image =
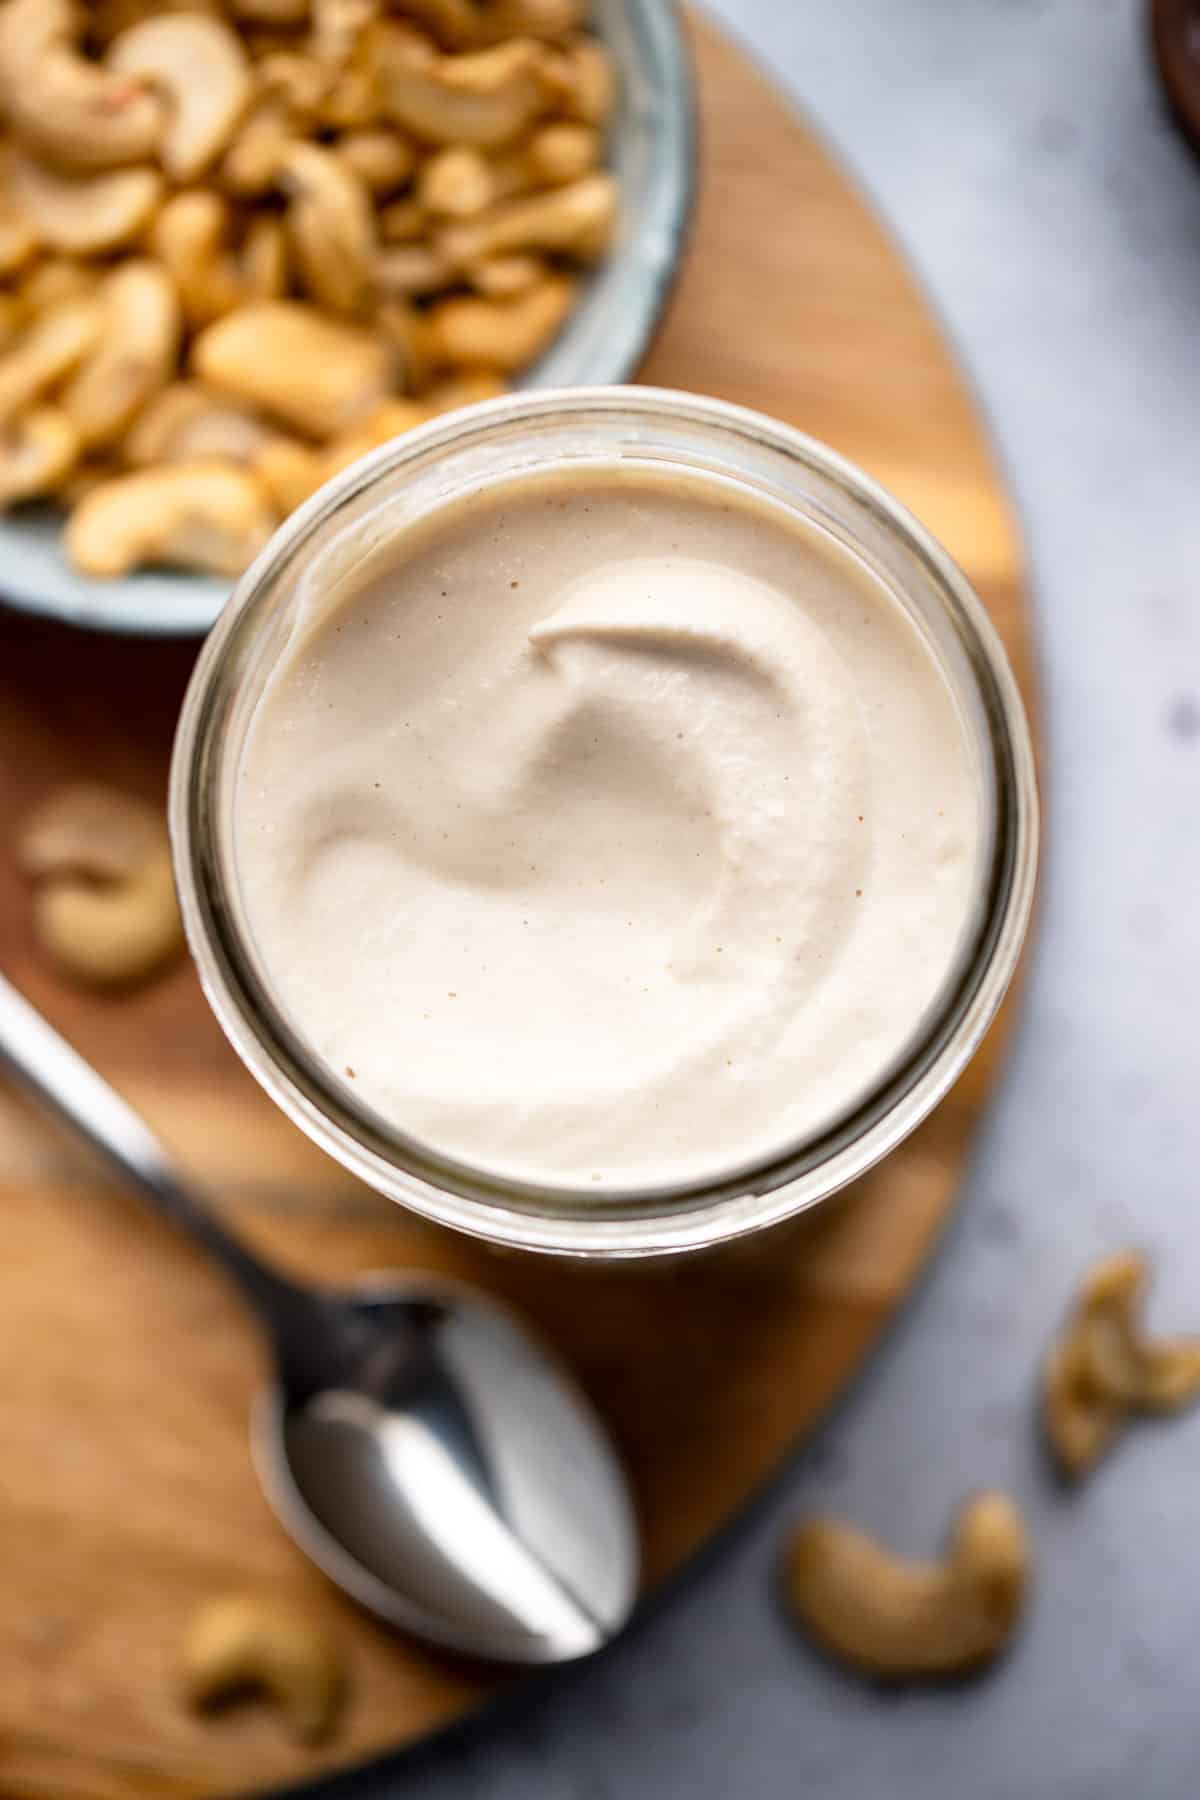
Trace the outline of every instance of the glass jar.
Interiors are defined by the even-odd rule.
[[[912,1131],[955,1082],[979,1044],[1013,975],[1034,895],[1038,815],[1034,762],[1028,726],[1013,675],[984,609],[959,570],[916,521],[869,478],[819,443],[763,416],[710,399],[661,390],[612,387],[517,394],[446,416],[404,436],[343,472],[287,521],[240,583],[198,659],[179,724],[171,778],[171,824],[181,908],[204,990],[229,1040],[266,1091],[318,1145],[379,1192],[438,1223],[511,1248],[598,1259],[659,1256],[704,1249],[763,1230],[812,1208],[861,1175]],[[449,1159],[372,1112],[291,1024],[254,947],[239,892],[232,820],[241,752],[258,698],[299,617],[326,601],[360,557],[445,501],[488,483],[569,463],[612,465],[678,468],[716,476],[823,529],[869,566],[916,622],[951,682],[975,757],[982,824],[971,915],[950,973],[903,1050],[868,1092],[821,1134],[732,1175],[652,1190],[608,1192],[515,1182]]]

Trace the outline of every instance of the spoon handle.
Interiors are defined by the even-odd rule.
[[[180,1181],[165,1150],[133,1109],[4,977],[0,974],[0,1063],[33,1097],[74,1131],[122,1180],[136,1189],[145,1203],[212,1255],[226,1270],[258,1313],[275,1328],[302,1308],[310,1296],[264,1264]]]

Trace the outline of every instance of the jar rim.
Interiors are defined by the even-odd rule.
[[[864,1173],[914,1129],[958,1078],[991,1022],[1015,969],[1033,899],[1037,857],[1038,809],[1033,746],[1016,681],[993,625],[966,578],[927,530],[873,479],[827,446],[764,414],[703,396],[642,386],[525,391],[478,404],[421,426],[346,469],[288,519],[239,583],[197,660],[181,713],[172,761],[169,811],[176,875],[185,927],[206,996],[231,1044],[269,1095],[319,1146],[376,1190],[442,1225],[509,1247],[593,1258],[619,1259],[690,1252],[765,1229],[812,1207]],[[222,751],[222,703],[279,583],[345,509],[389,478],[506,430],[624,419],[645,427],[688,427],[711,432],[711,450],[738,438],[823,480],[913,559],[959,635],[982,702],[994,763],[995,827],[979,928],[904,1050],[857,1104],[821,1132],[714,1178],[587,1195],[586,1190],[511,1179],[459,1162],[391,1126],[355,1097],[341,1095],[262,983],[219,849],[209,799]],[[803,495],[790,500],[804,514]]]

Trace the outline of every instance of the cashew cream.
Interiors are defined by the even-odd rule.
[[[981,834],[980,778],[969,734],[936,654],[917,624],[877,578],[828,537],[711,476],[605,465],[512,479],[446,505],[368,556],[296,630],[255,708],[240,768],[235,813],[237,871],[248,923],[267,978],[294,1027],[362,1103],[442,1153],[511,1176],[603,1190],[712,1178],[816,1133],[854,1105],[904,1049],[954,964],[973,910]]]

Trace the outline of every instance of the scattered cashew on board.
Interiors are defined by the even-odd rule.
[[[207,1709],[252,1691],[266,1696],[281,1711],[298,1741],[317,1746],[334,1734],[348,1696],[348,1682],[340,1651],[328,1633],[309,1615],[248,1595],[234,1595],[207,1602],[194,1617],[182,1645],[181,1670],[185,1698],[196,1709]]]
[[[193,0],[2,0],[0,10],[0,509],[48,497],[72,512],[63,547],[81,572],[103,579],[152,563],[238,574],[281,518],[354,456],[457,404],[501,392],[557,335],[576,300],[578,272],[604,255],[615,224],[617,187],[601,164],[616,82],[609,52],[584,29],[585,0],[231,0],[227,8]],[[159,429],[182,389],[188,396],[186,429]]]
[[[1020,1616],[1028,1583],[1031,1557],[1025,1528],[1013,1502],[1003,1494],[988,1492],[973,1497],[958,1514],[943,1561],[917,1564],[902,1558],[851,1525],[834,1519],[813,1519],[799,1529],[787,1552],[785,1573],[787,1595],[794,1614],[824,1648],[861,1671],[881,1679],[899,1680],[964,1674],[993,1659],[1007,1644]]]
[[[1048,1354],[1043,1371],[1043,1413],[1048,1442],[1063,1472],[1072,1477],[1082,1476],[1101,1458],[1135,1414],[1170,1414],[1200,1402],[1200,1337],[1152,1339],[1143,1336],[1138,1317],[1148,1280],[1147,1259],[1131,1249],[1097,1263],[1084,1282],[1065,1329]]]
[[[166,821],[158,809],[134,797],[100,784],[81,782],[58,789],[26,820],[16,846],[18,866],[33,884],[32,920],[35,936],[48,958],[67,978],[85,986],[119,989],[136,985],[164,968],[183,948],[183,931],[175,893]]]

